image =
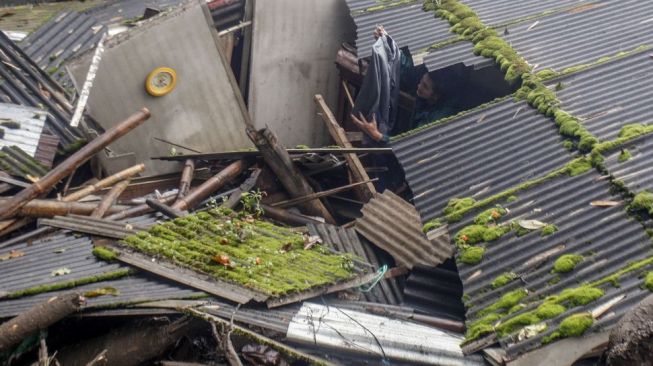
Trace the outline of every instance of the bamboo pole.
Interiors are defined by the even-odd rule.
[[[222,187],[241,173],[247,168],[248,164],[243,160],[238,160],[225,168],[192,191],[186,196],[182,198],[173,204],[172,208],[182,211],[191,209],[192,208],[201,201]]]
[[[113,186],[109,192],[104,196],[98,206],[93,211],[90,216],[94,218],[102,218],[111,207],[116,202],[118,198],[130,184],[130,180],[128,179],[120,182]]]
[[[142,204],[137,206],[132,207],[128,207],[122,210],[119,210],[115,213],[104,218],[107,220],[112,220],[116,221],[135,216],[142,215],[147,213],[152,212],[152,208],[146,204]],[[159,202],[166,204],[172,203],[176,197],[172,196],[159,200]]]
[[[187,159],[184,166],[182,172],[177,200],[179,200],[186,196],[190,190],[192,181],[194,176],[195,164],[194,159]]]
[[[61,200],[67,202],[77,201],[99,190],[113,185],[118,182],[128,179],[145,170],[145,164],[138,164],[103,179],[93,184],[84,187],[62,198]]]
[[[29,201],[50,190],[55,184],[68,175],[108,145],[140,125],[150,117],[150,113],[147,108],[143,108],[142,110],[132,115],[87,144],[28,188],[26,188],[13,197],[4,205],[0,209],[0,218],[8,218],[14,215],[23,206]]]
[[[43,199],[35,199],[30,201],[18,210],[17,214],[21,216],[34,217],[43,217],[64,216],[70,214],[85,215],[89,215],[98,207],[98,203],[65,202]],[[114,213],[128,209],[129,206],[116,205],[110,208],[109,212]],[[0,206],[4,205],[9,199],[0,199]]]

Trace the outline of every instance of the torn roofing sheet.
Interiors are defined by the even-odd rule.
[[[345,228],[327,224],[308,224],[307,226],[310,234],[319,236],[325,245],[330,247],[342,253],[350,253],[359,257],[372,265],[376,269],[386,264],[382,258],[375,253],[369,242],[362,242],[359,238],[355,230],[351,228]],[[382,280],[369,291],[362,294],[367,301],[396,305],[402,302],[402,292],[395,277]]]
[[[457,254],[459,272],[464,288],[463,300],[467,306],[467,329],[473,328],[474,322],[487,315],[499,315],[490,325],[507,324],[510,319],[533,311],[549,296],[561,294],[563,290],[587,286],[597,288],[593,290],[581,290],[587,296],[588,291],[598,293],[592,302],[574,304],[569,300],[561,301],[563,313],[540,320],[549,325],[545,330],[525,336],[522,330],[527,323],[499,336],[502,346],[507,349],[509,359],[540,347],[547,337],[557,330],[562,320],[573,314],[589,311],[617,299],[595,322],[589,333],[613,325],[629,308],[648,295],[650,291],[642,288],[643,275],[653,267],[653,253],[650,239],[641,224],[627,215],[624,205],[609,207],[593,206],[591,202],[617,200],[610,192],[612,186],[593,169],[585,173],[574,177],[562,175],[544,181],[528,189],[518,192],[514,200],[496,202],[508,211],[495,223],[503,228],[510,226],[511,230],[494,241],[475,243],[475,247],[484,247],[485,251],[478,264],[466,264],[461,261],[461,250]],[[491,205],[465,215],[462,221],[450,226],[453,242],[464,243],[461,230],[469,230],[480,210],[488,209]],[[565,254],[579,256],[576,267],[566,268],[569,272],[554,271],[554,263]],[[520,237],[516,224],[523,228],[527,222],[521,220],[537,220],[543,224],[556,226],[547,236],[542,229],[522,230]],[[490,327],[490,333],[480,337],[480,349],[494,342],[483,343],[483,337],[495,337]],[[495,328],[499,335],[503,328],[499,325]],[[503,302],[510,296],[512,301]],[[526,305],[513,308],[517,304]],[[505,276],[505,281],[498,280]]]
[[[653,110],[649,107],[653,96],[651,84],[653,77],[653,60],[650,55],[651,51],[642,51],[557,79],[550,82],[552,88],[562,89],[555,92],[561,102],[561,108],[579,118],[587,129],[601,140],[612,140],[617,138],[620,131],[625,125],[638,123],[649,124],[653,122]]]
[[[653,28],[650,23],[653,16],[653,2],[637,0],[606,0],[573,10],[557,13],[535,20],[529,20],[508,27],[509,34],[502,36],[538,71],[549,68],[559,72],[571,67],[593,63],[604,57],[614,56],[621,52],[633,51],[641,46],[650,44],[653,34]]]
[[[463,321],[465,316],[465,310],[461,300],[462,294],[462,286],[457,272],[446,268],[442,266],[437,267],[415,266],[408,277],[405,282],[404,295],[404,305],[412,307],[422,312],[441,317],[458,321]]]
[[[491,104],[409,134],[393,142],[392,147],[406,175],[406,179],[413,193],[414,202],[424,222],[440,216],[450,199],[458,197],[472,197],[478,200],[503,191],[526,180],[538,177],[571,160],[571,156],[562,144],[562,139],[554,122],[533,109],[525,102],[515,102],[511,98]]]
[[[11,175],[24,178],[28,180],[38,178],[43,176],[47,173],[48,169],[21,149],[15,146],[4,146],[0,151],[0,170],[1,170]]]
[[[362,211],[363,217],[356,220],[355,228],[360,234],[391,255],[398,266],[403,266],[410,269],[416,264],[433,265],[439,264],[451,256],[452,248],[447,242],[439,239],[429,240],[423,232],[419,214],[414,207],[400,197],[387,190],[383,194],[377,193],[368,203],[364,205]]]
[[[287,336],[288,340],[307,345],[329,348],[338,352],[365,355],[370,361],[386,363],[390,360],[402,362],[436,365],[485,365],[481,356],[464,356],[460,348],[461,337],[435,328],[412,323],[340,308],[336,306],[326,306],[306,302],[292,320],[289,326]]]

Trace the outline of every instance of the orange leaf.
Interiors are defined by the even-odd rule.
[[[227,266],[230,265],[230,259],[228,255],[220,254],[222,255],[216,255],[212,257],[212,260],[217,263]]]

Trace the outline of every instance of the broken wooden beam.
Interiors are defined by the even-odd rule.
[[[144,107],[141,111],[137,112],[91,141],[29,187],[24,189],[20,192],[8,200],[0,209],[0,218],[8,218],[14,215],[23,206],[28,202],[36,197],[49,191],[62,179],[70,174],[75,170],[108,145],[140,125],[150,117],[150,111]]]
[[[368,202],[376,191],[374,184],[371,183],[369,176],[359,158],[356,154],[346,154],[345,158],[351,171],[352,183],[361,182],[368,182],[367,184],[356,189],[358,198],[363,202]],[[317,94],[314,98],[320,114],[326,125],[330,134],[338,146],[345,148],[352,148],[353,146],[349,141],[343,128],[339,125],[334,116],[321,95]]]
[[[260,205],[263,209],[263,215],[267,217],[277,221],[283,223],[293,226],[303,226],[310,223],[322,223],[322,222],[311,217],[306,215],[296,214],[284,209],[270,206],[268,205]]]
[[[249,165],[243,160],[239,160],[232,163],[217,174],[209,179],[201,185],[193,190],[186,196],[178,200],[172,206],[172,208],[183,211],[191,209],[203,200],[232,180],[246,169]]]
[[[127,179],[118,183],[112,187],[110,191],[104,196],[98,205],[93,211],[90,216],[94,218],[102,218],[110,208],[114,205],[118,198],[125,190],[130,185],[130,180]]]
[[[185,212],[166,205],[157,200],[151,198],[147,198],[145,203],[155,211],[159,212],[168,217],[173,219],[186,216],[188,214]]]
[[[34,217],[42,217],[63,216],[68,214],[89,215],[98,207],[97,203],[68,202],[64,202],[53,200],[37,199],[33,199],[19,209],[17,214],[21,216]],[[129,208],[129,206],[116,205],[108,209],[108,212],[115,213]],[[0,206],[7,204],[8,199],[0,199]]]
[[[294,164],[290,156],[282,146],[273,132],[267,129],[256,130],[252,128],[247,128],[247,134],[262,154],[265,161],[291,196],[291,197],[296,198],[310,195],[315,193],[305,178]],[[316,216],[322,217],[329,223],[335,224],[335,221],[331,214],[319,199],[310,200],[300,205],[308,214]]]
[[[65,293],[67,294],[58,295],[34,306],[28,310],[0,325],[0,352],[5,351],[17,344],[30,335],[47,328],[51,325],[71,314],[79,310],[81,306],[85,303],[85,298],[77,293]]]
[[[194,176],[195,164],[194,159],[187,159],[185,162],[184,167],[182,171],[180,182],[178,195],[177,196],[177,200],[181,199],[187,195],[190,190],[192,181]]]
[[[145,203],[143,204],[126,208],[106,217],[105,219],[110,220],[120,220],[131,217],[142,215],[147,213],[152,212],[152,208]],[[175,199],[175,196],[170,196],[159,199],[160,202],[166,204],[172,203]]]

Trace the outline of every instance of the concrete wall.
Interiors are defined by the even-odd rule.
[[[288,147],[304,144],[311,146],[321,146],[329,143],[330,139],[324,124],[317,115],[313,98],[314,94],[322,94],[331,108],[336,110],[339,78],[334,61],[341,43],[345,41],[353,42],[355,38],[355,28],[344,0],[256,0],[254,7],[253,44],[249,96],[249,109],[255,125],[260,128],[267,125],[277,134],[282,142]]]
[[[105,170],[110,173],[141,162],[146,164],[146,175],[165,173],[180,169],[175,163],[149,160],[154,156],[168,155],[172,146],[153,140],[156,137],[203,152],[218,152],[250,147],[251,142],[245,133],[247,116],[239,89],[235,83],[231,70],[218,49],[215,39],[216,34],[210,18],[199,5],[200,1],[194,1],[184,7],[168,14],[153,18],[141,26],[120,34],[108,40],[88,101],[88,109],[91,115],[103,128],[107,129],[144,106],[151,110],[152,116],[147,122],[109,146],[113,156],[107,156],[103,162]],[[175,69],[178,77],[176,88],[169,94],[159,97],[150,96],[145,89],[145,79],[152,69],[163,66]],[[78,85],[83,83],[93,53],[89,53],[69,66]],[[178,152],[191,153],[177,147]]]

